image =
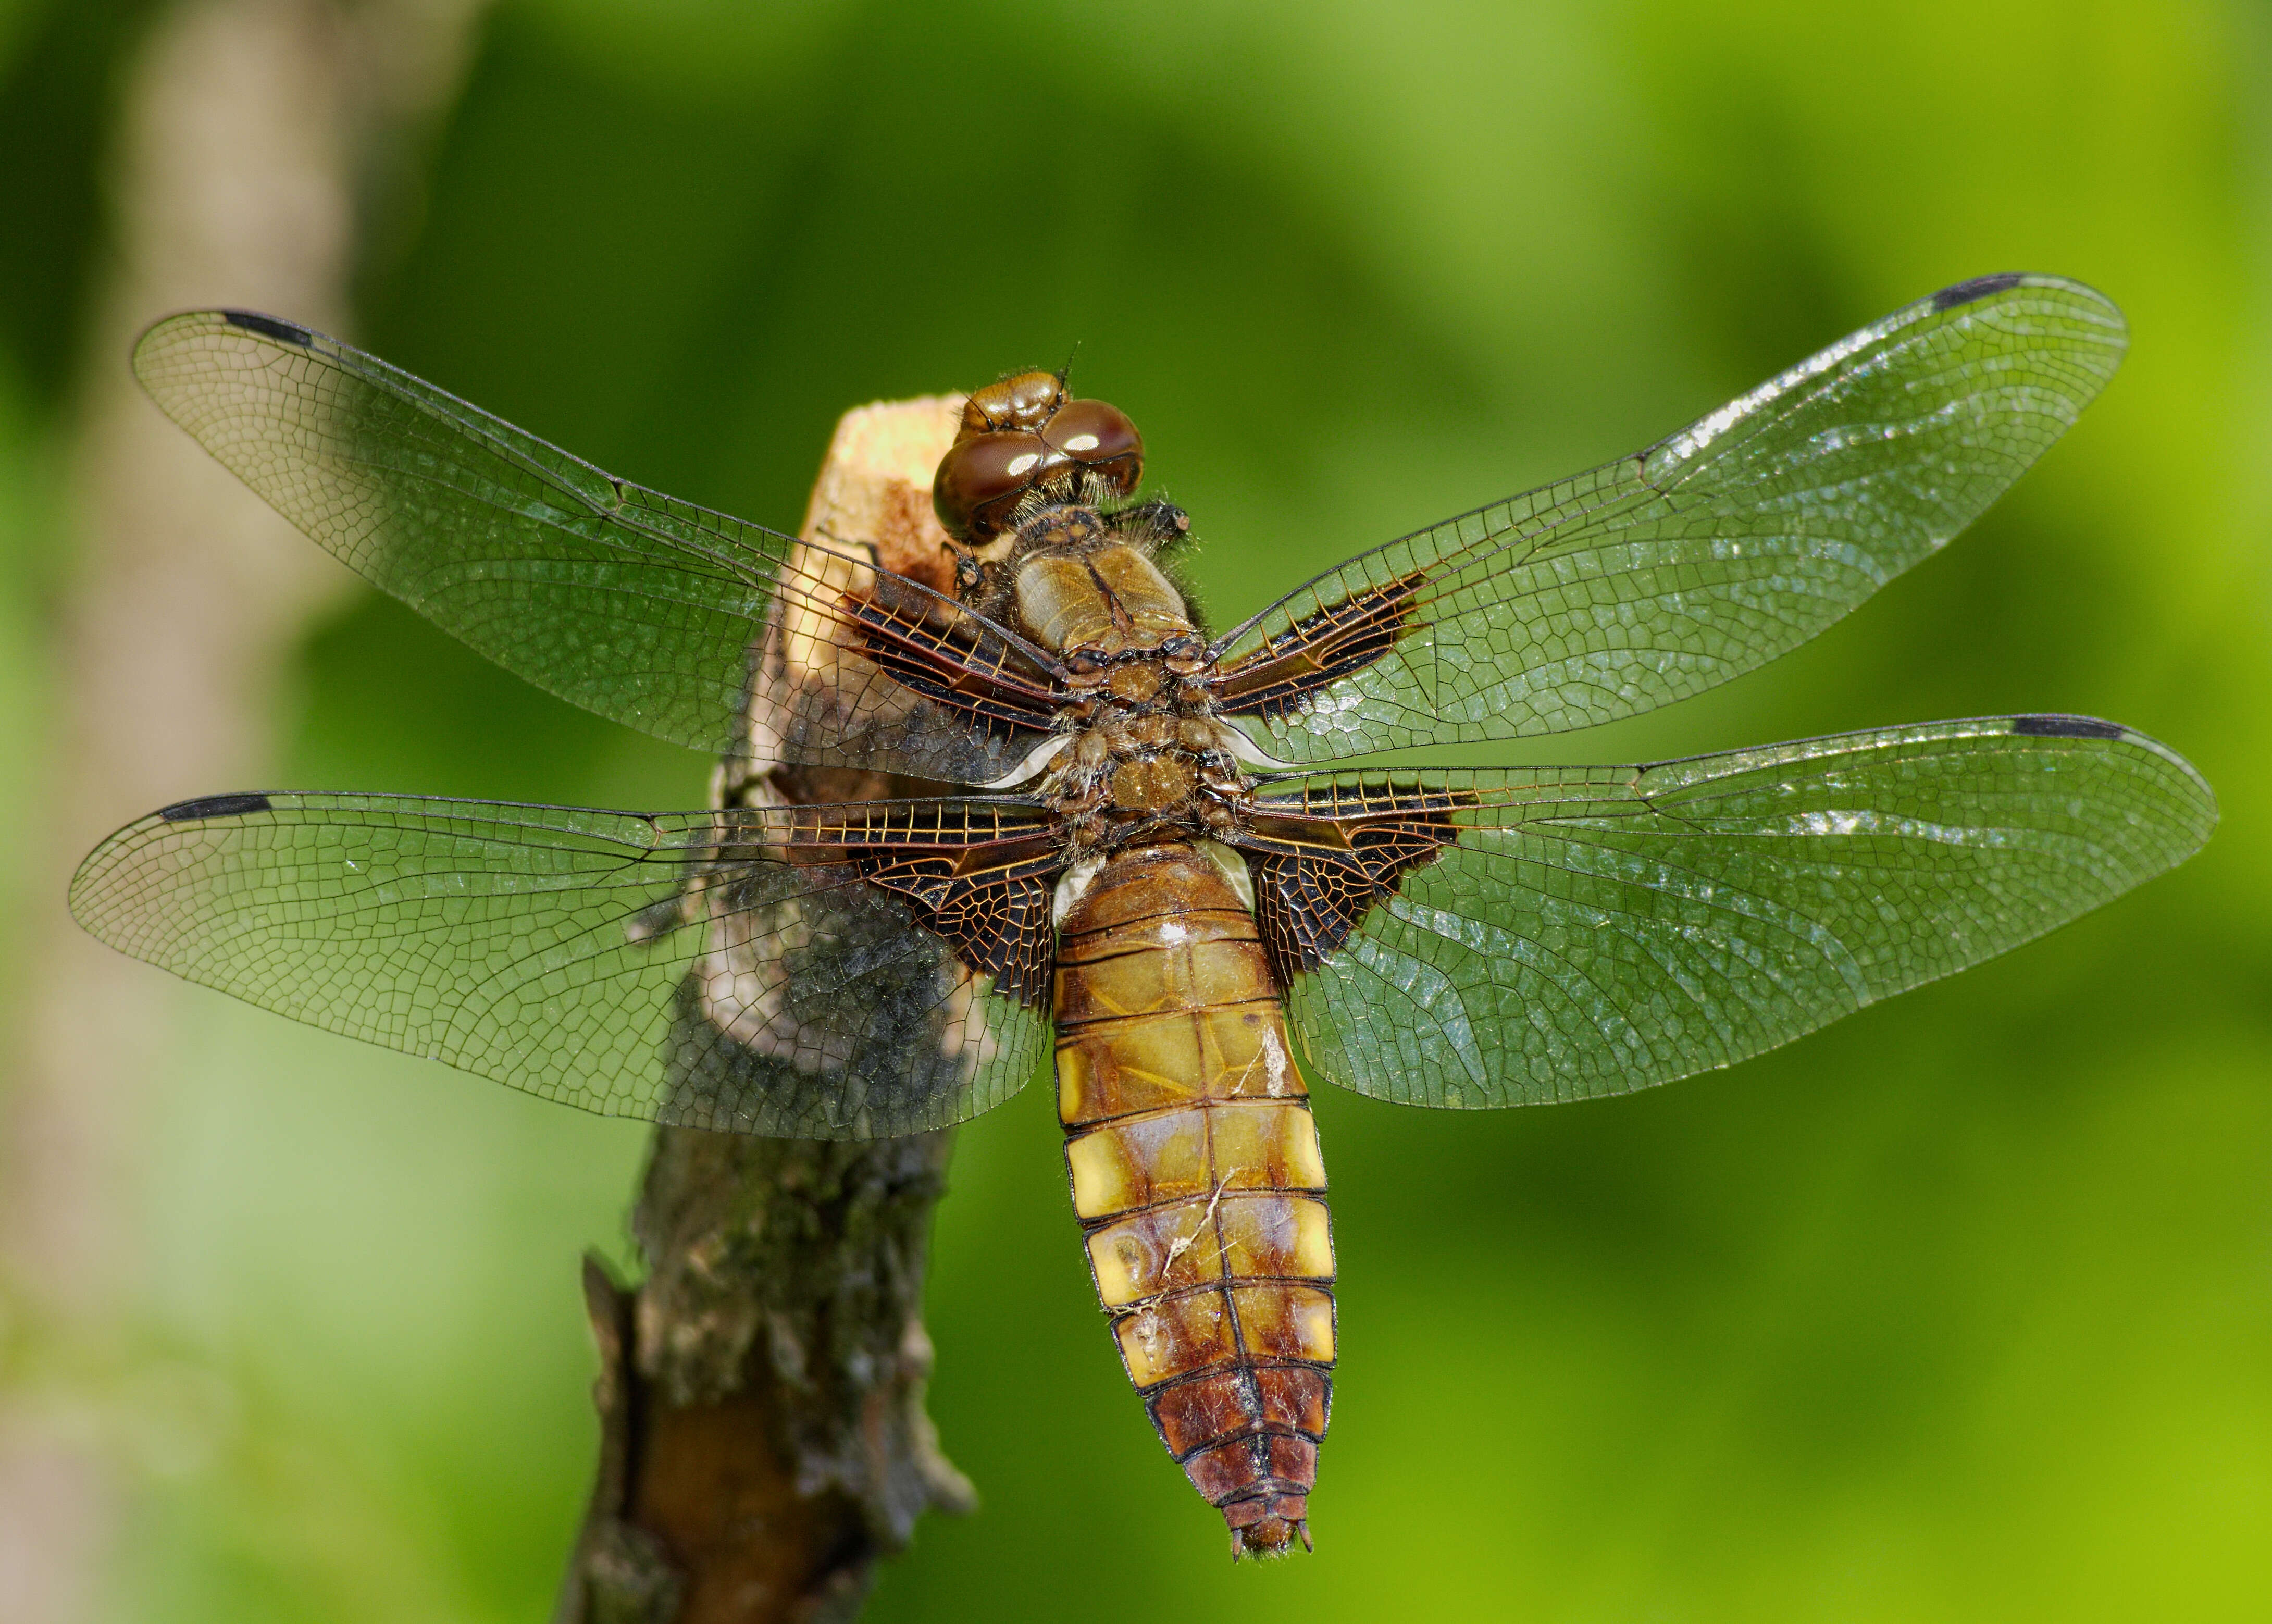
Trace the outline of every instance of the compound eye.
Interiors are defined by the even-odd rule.
[[[1120,495],[1132,491],[1141,475],[1142,440],[1132,420],[1117,408],[1102,400],[1081,399],[1066,401],[1049,421],[1042,434],[1050,445],[1075,462],[1103,475]]]
[[[942,459],[934,479],[934,511],[949,535],[962,542],[996,530],[1041,471],[1050,450],[1039,437],[1029,433],[982,433],[956,443]]]
[[[962,414],[961,432],[965,435],[1008,430],[1033,430],[1040,428],[1065,400],[1062,381],[1057,374],[1044,371],[1031,371],[1007,378],[974,392],[967,401]]]

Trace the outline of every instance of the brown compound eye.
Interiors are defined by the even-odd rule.
[[[965,403],[960,429],[964,436],[996,431],[1039,429],[1065,400],[1063,381],[1058,375],[1045,371],[1031,371],[1007,378],[974,392]]]
[[[991,534],[1012,511],[1049,460],[1049,448],[1039,437],[1028,432],[982,433],[957,442],[941,460],[934,481],[933,506],[943,528],[955,539],[967,542],[981,533]]]
[[[1132,420],[1117,408],[1103,400],[1080,399],[1065,402],[1048,421],[1042,438],[1065,457],[1103,475],[1118,493],[1125,496],[1134,490],[1141,473],[1142,440]]]

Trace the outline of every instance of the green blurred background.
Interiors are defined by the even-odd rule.
[[[2127,311],[2133,356],[2100,404],[1974,532],[1801,653],[1695,703],[1508,759],[1630,760],[1906,720],[2051,708],[2116,716],[2185,751],[2219,789],[2224,825],[2191,866],[2044,942],[1730,1072],[1618,1101],[1485,1116],[1416,1112],[1340,1095],[1318,1101],[1334,1180],[1344,1355],[1307,1559],[1232,1569],[1221,1528],[1153,1440],[1092,1301],[1041,1089],[962,1131],[929,1291],[943,1443],[984,1497],[975,1518],[927,1521],[871,1604],[875,1620],[1503,1617],[1533,1620],[2221,1620],[2272,1616],[2272,678],[2265,647],[2272,461],[2272,34],[2259,7],[2204,4],[1222,4],[1128,6],[510,0],[481,18],[445,111],[365,193],[353,261],[352,331],[370,348],[613,469],[712,505],[792,527],[836,414],[858,401],[966,385],[1079,348],[1077,379],[1143,425],[1155,481],[1196,516],[1200,596],[1222,622],[1364,545],[1650,441],[1858,324],[1962,276],[2014,267],[2080,276]],[[12,1291],[0,1333],[8,1427],[56,1439],[103,1479],[81,1614],[144,1620],[534,1620],[545,1616],[587,1489],[594,1442],[576,1259],[587,1244],[620,1257],[645,1135],[180,988],[153,969],[123,984],[170,1013],[163,1065],[107,1126],[123,1284],[89,1310]],[[0,777],[7,1019],[29,1021],[64,863],[146,805],[51,811],[71,674],[58,647],[79,577],[74,448],[92,378],[126,361],[95,319],[118,226],[108,164],[131,64],[170,7],[119,0],[11,0],[0,21]],[[302,629],[262,724],[273,782],[656,807],[699,805],[709,765],[539,697],[369,591],[336,595]]]

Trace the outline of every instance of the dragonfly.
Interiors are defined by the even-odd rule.
[[[1308,1081],[1414,1106],[1474,1110],[1613,1096],[1729,1065],[2040,935],[2183,861],[2208,838],[2216,805],[2193,767],[2140,731],[2075,715],[1924,722],[1638,765],[1433,770],[1373,760],[1407,748],[1524,739],[1614,721],[1699,693],[1799,646],[1962,531],[2063,432],[2115,372],[2127,338],[2116,306],[2074,281],[2005,273],[1957,283],[1866,326],[1647,449],[1364,551],[1223,632],[1205,628],[1172,574],[1190,516],[1140,490],[1145,448],[1130,418],[1050,371],[1016,373],[969,394],[931,485],[934,567],[894,573],[859,537],[772,531],[616,477],[370,355],[287,320],[230,310],[173,316],[140,339],[133,364],[158,406],[316,543],[509,671],[602,715],[740,765],[710,808],[668,815],[381,794],[233,792],[173,804],[113,834],[78,869],[71,903],[86,929],[123,952],[272,1010],[592,1111],[704,1130],[854,1140],[936,1130],[1000,1105],[1053,1060],[1070,1189],[1093,1279],[1126,1371],[1166,1448],[1229,1527],[1234,1557],[1304,1546],[1336,1352],[1333,1229]],[[790,791],[817,782],[881,797],[818,801]]]

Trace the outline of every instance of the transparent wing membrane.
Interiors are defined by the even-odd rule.
[[[1308,763],[1395,747],[1533,736],[1593,725],[1673,701],[1761,665],[1812,636],[1969,524],[2066,430],[2115,371],[2126,341],[2120,312],[2093,289],[2053,277],[1992,276],[1954,287],[1863,329],[1647,451],[1455,519],[1367,553],[1305,585],[1222,640],[1222,700],[1265,751],[1284,762]]]
[[[1025,804],[952,800],[658,816],[392,796],[275,794],[219,797],[168,808],[121,829],[86,860],[71,888],[73,913],[95,936],[134,956],[313,1025],[433,1059],[600,1113],[780,1136],[858,1139],[938,1127],[987,1110],[1021,1088],[1050,1050],[1047,1007],[1003,996],[921,921],[922,902],[869,882],[878,852],[905,866],[930,857],[986,879],[991,853],[1005,855],[1005,896],[1044,884],[1014,872],[1046,822]]]
[[[1011,635],[916,583],[874,569],[864,556],[822,548],[622,481],[375,358],[307,329],[243,312],[176,315],[153,326],[136,347],[136,372],[166,413],[289,520],[359,573],[519,677],[590,710],[673,742],[721,755],[751,752],[751,700],[759,756],[813,766],[859,766],[952,782],[991,782],[1022,759],[1046,732],[1051,710],[1035,655]]]
[[[1889,729],[1639,767],[1455,772],[1328,770],[1265,780],[1250,805],[1202,825],[1198,800],[1124,836],[1181,838],[1205,826],[1245,854],[1260,929],[1310,1059],[1324,1077],[1377,1097],[1446,1107],[1495,1106],[1611,1095],[1731,1063],[2035,937],[2185,859],[2208,836],[2216,808],[2198,774],[2150,738],[2086,717],[2026,716]],[[1048,802],[984,796],[654,816],[390,795],[220,796],[169,807],[114,834],[80,867],[71,904],[88,931],[131,954],[293,1017],[598,1111],[711,1129],[845,1140],[928,1130],[984,1111],[1020,1088],[1050,1051],[1054,893],[1076,829]],[[1605,722],[1685,697],[1795,647],[1962,529],[2065,430],[2113,373],[2126,342],[2120,314],[2092,289],[2054,278],[1999,274],[1958,285],[1868,326],[1648,450],[1392,543],[1307,584],[1217,643],[1214,699],[1278,763],[1298,766],[1406,746],[1533,736]],[[853,549],[808,544],[623,482],[356,350],[269,317],[203,311],[158,323],[137,347],[135,368],[161,407],[259,494],[333,553],[483,654],[548,691],[669,740],[725,755],[974,785],[996,783],[1073,723],[1051,655]],[[1134,730],[1077,741],[1136,750]]]
[[[2015,717],[1882,730],[1642,767],[1316,776],[1268,786],[1262,805],[1279,815],[1282,855],[1255,862],[1256,889],[1302,881],[1302,866],[1348,875],[1349,830],[1417,827],[1428,849],[1367,908],[1351,932],[1292,977],[1289,1009],[1315,1066],[1330,1080],[1377,1097],[1437,1106],[1491,1107],[1614,1095],[1728,1064],[1782,1044],[1878,999],[1976,963],[2052,929],[2179,863],[2203,844],[2216,818],[2211,792],[2190,767],[2156,742],[2111,724],[2070,717]],[[1329,896],[1339,879],[1303,891]]]

